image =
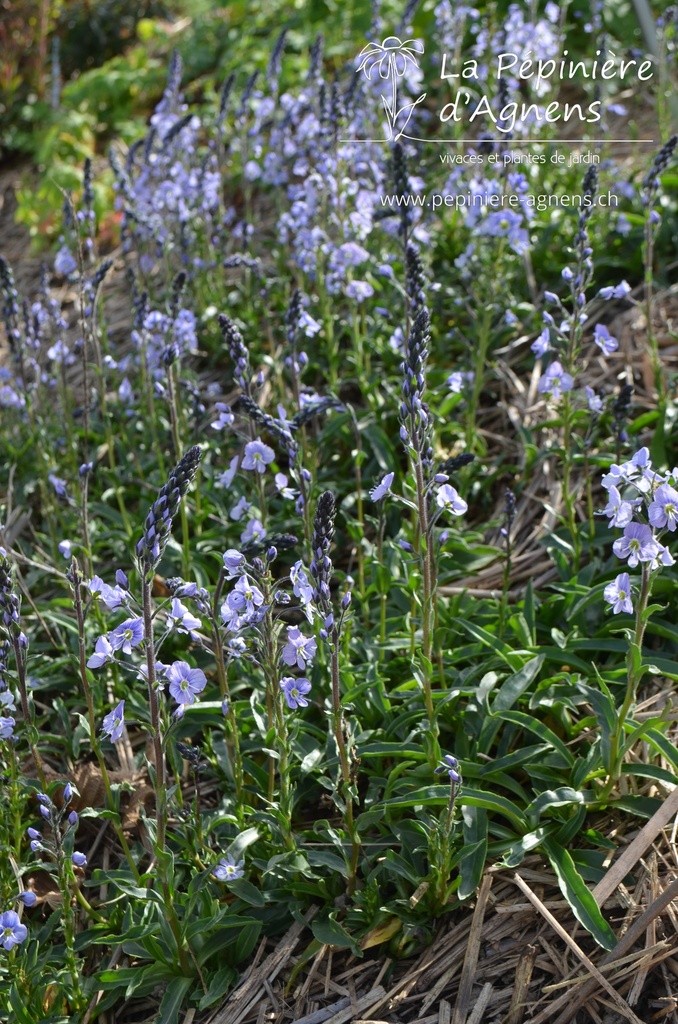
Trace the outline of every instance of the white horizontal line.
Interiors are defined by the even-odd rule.
[[[655,144],[655,140],[647,139],[615,139],[593,140],[564,138],[566,139],[477,139],[438,139],[414,137],[403,135],[398,137],[422,143],[440,145],[472,144],[478,146],[499,143],[508,144],[533,144],[538,143],[543,145],[553,143],[582,144],[600,147],[609,143],[616,144]],[[389,144],[394,140],[340,138],[338,142],[352,144]]]

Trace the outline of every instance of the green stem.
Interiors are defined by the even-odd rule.
[[[167,822],[167,801],[165,757],[163,748],[160,711],[156,681],[156,664],[151,593],[152,567],[142,562],[139,567],[142,580],[142,598],[148,693],[154,756],[154,785],[156,801],[156,832],[155,851],[157,859],[157,871],[165,906],[166,916],[175,939],[182,971],[187,977],[192,973],[182,938],[167,874],[166,836]]]
[[[331,667],[333,710],[332,717],[334,734],[339,756],[341,779],[341,789],[345,811],[345,823],[351,846],[351,854],[348,873],[347,890],[349,897],[354,893],[357,882],[357,874],[360,851],[360,842],[354,819],[353,797],[350,766],[346,747],[341,699],[339,663],[339,631],[335,625],[331,634]]]
[[[92,692],[87,675],[84,618],[84,612],[80,590],[81,576],[77,561],[74,557],[71,564],[75,611],[78,628],[78,660],[80,677],[86,699],[91,745],[99,765],[104,787],[106,807],[115,814],[112,823],[117,836],[136,882],[140,881],[140,875],[122,828],[112,790],[107,768],[97,736],[95,711]]]
[[[228,704],[227,718],[228,726],[227,744],[229,751],[229,756],[233,769],[236,793],[236,814],[240,821],[243,814],[243,785],[244,773],[236,718],[231,698],[224,656],[223,640],[219,626],[219,604],[225,581],[225,574],[222,568],[214,593],[212,609],[212,618],[213,636],[215,648],[215,661],[218,680],[222,697],[226,699]]]
[[[25,652],[22,648],[18,633],[12,629],[11,640],[14,652],[17,671],[20,699],[31,751],[37,770],[43,792],[47,792],[47,783],[43,764],[37,746],[38,731],[34,723],[28,696],[25,666]]]
[[[624,739],[626,722],[631,708],[635,702],[639,684],[647,669],[642,662],[642,645],[647,623],[646,611],[652,588],[652,574],[649,562],[642,562],[641,589],[637,604],[634,637],[627,652],[627,682],[624,700],[618,714],[613,732],[610,739],[610,754],[608,770],[608,779],[600,797],[601,801],[606,800],[621,776],[624,754]]]

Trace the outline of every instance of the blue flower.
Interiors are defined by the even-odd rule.
[[[435,774],[441,774],[448,773],[451,783],[458,784],[461,782],[461,774],[458,769],[459,765],[458,760],[451,754],[446,754],[443,758],[440,764],[435,770]]]
[[[299,669],[304,669],[308,663],[312,662],[317,650],[317,644],[314,638],[305,638],[297,626],[287,626],[288,640],[283,649],[282,654],[282,658],[286,665],[291,667],[296,665]]]
[[[67,485],[65,481],[54,474],[49,474],[48,479],[54,489],[57,496],[63,497],[67,496]]]
[[[144,630],[142,618],[131,618],[124,621],[109,634],[109,640],[113,650],[121,650],[126,654],[131,654],[132,648],[138,646],[143,640]]]
[[[109,640],[108,635],[103,635],[97,639],[95,646],[95,653],[91,655],[87,662],[87,667],[94,669],[99,668],[114,658],[114,650]]]
[[[621,612],[633,613],[633,608],[629,574],[626,572],[618,575],[614,581],[606,586],[604,590],[604,598],[606,602],[613,606],[613,613],[618,614]]]
[[[54,260],[54,269],[56,274],[66,277],[75,271],[77,267],[76,261],[67,246],[64,243],[58,251]]]
[[[668,484],[661,484],[657,489],[654,495],[654,499],[648,508],[648,517],[651,524],[657,528],[665,528],[674,533],[678,525],[678,492]]]
[[[280,681],[280,687],[290,710],[308,706],[309,702],[304,695],[310,692],[311,688],[311,683],[307,678],[303,677],[296,678],[292,677],[283,677]]]
[[[618,349],[618,342],[616,338],[610,335],[608,328],[605,325],[597,323],[594,329],[594,342],[602,351],[604,355],[608,356]]]
[[[235,549],[228,549],[223,555],[223,560],[224,568],[228,571],[227,579],[235,578],[234,576],[239,575],[245,562],[245,557],[242,553]]]
[[[246,528],[240,537],[241,544],[247,544],[256,541],[261,541],[265,539],[266,535],[266,531],[262,523],[259,519],[253,518],[248,521]]]
[[[304,310],[302,310],[299,317],[299,328],[302,330],[306,337],[312,337],[321,330],[321,325]]]
[[[596,415],[600,414],[603,410],[603,399],[596,393],[592,387],[586,385],[585,390],[588,403],[589,411]]]
[[[0,741],[7,740],[12,738],[16,721],[12,716],[6,715],[8,716],[0,716]]]
[[[542,331],[538,338],[531,344],[531,351],[538,357],[542,356],[551,349],[550,338],[550,331],[547,325]]]
[[[241,520],[251,506],[251,503],[247,502],[246,498],[243,495],[238,501],[234,507],[230,510],[229,515],[232,520],[237,521]]]
[[[623,536],[617,539],[613,545],[613,550],[618,557],[623,559],[628,558],[628,567],[635,568],[639,562],[652,562],[659,554],[659,546],[653,536],[651,528],[645,524],[630,523],[625,528]]]
[[[466,513],[468,509],[468,505],[458,494],[455,488],[448,484],[444,484],[439,487],[436,497],[436,502],[440,507],[452,512],[453,515],[460,516]]]
[[[117,742],[121,737],[125,726],[124,717],[125,700],[121,700],[116,707],[104,717],[102,725],[102,732],[108,735],[112,742]]]
[[[237,472],[239,463],[239,455],[234,456],[229,465],[229,469],[216,478],[215,483],[215,487],[224,488],[229,488]]]
[[[631,292],[631,286],[624,280],[617,286],[611,286],[605,287],[599,290],[598,295],[599,298],[606,300],[613,298],[623,298]]]
[[[169,681],[169,692],[179,705],[195,703],[196,695],[204,689],[207,682],[205,674],[201,669],[193,668],[184,661],[176,661],[168,669],[166,674]]]
[[[232,425],[234,422],[234,416],[228,404],[217,402],[215,408],[218,414],[218,419],[210,424],[213,429],[217,430],[221,430]]]
[[[242,859],[237,861],[230,854],[222,858],[212,872],[215,877],[219,880],[225,882],[233,881],[243,877],[244,873],[244,862]]]
[[[126,595],[124,590],[118,585],[112,587],[104,582],[100,577],[95,575],[92,579],[86,582],[86,587],[94,597],[99,598],[110,610],[114,610],[120,607],[124,602]]]
[[[464,386],[472,384],[475,376],[474,371],[455,371],[447,378],[446,383],[452,393],[457,394],[462,393]]]
[[[347,297],[351,298],[360,303],[374,294],[374,288],[367,282],[354,280],[349,283],[346,288],[346,293]]]
[[[86,866],[87,862],[87,858],[82,852],[74,851],[71,857],[72,863],[77,867],[81,868]]]
[[[379,484],[373,488],[370,494],[373,501],[378,501],[385,497],[389,492],[394,479],[394,472],[390,472],[384,476]]]
[[[69,559],[71,558],[72,550],[72,542],[68,540],[64,540],[58,543],[58,549],[64,558]]]
[[[274,461],[275,455],[274,450],[262,442],[259,438],[246,444],[245,449],[245,453],[242,462],[242,469],[256,471],[262,474],[266,471],[266,466]]]
[[[554,361],[542,376],[538,383],[538,390],[542,393],[548,393],[553,399],[558,400],[562,394],[571,390],[574,385],[573,377],[568,373],[564,371],[560,361]]]
[[[293,499],[297,496],[297,492],[288,486],[288,477],[282,473],[276,473],[274,479],[277,491],[284,498]]]
[[[633,515],[633,504],[623,500],[617,486],[611,485],[608,490],[609,501],[604,510],[605,515],[610,519],[610,527],[618,527],[622,528],[632,521]]]
[[[191,614],[189,610],[183,605],[179,599],[175,597],[172,601],[172,605],[171,610],[168,614],[168,624],[170,628],[174,628],[183,633],[192,634],[194,630],[200,628],[201,624],[201,620]]]
[[[28,930],[21,922],[17,913],[13,911],[6,911],[0,915],[0,944],[8,951],[25,940],[28,934]]]

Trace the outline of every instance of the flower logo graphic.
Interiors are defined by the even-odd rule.
[[[373,76],[390,81],[391,93],[389,98],[382,96],[389,127],[389,136],[385,141],[396,141],[403,135],[415,108],[425,99],[426,93],[421,94],[414,102],[408,102],[399,108],[397,94],[398,79],[404,77],[409,70],[419,69],[416,55],[424,52],[423,42],[414,38],[403,41],[398,37],[389,36],[380,43],[370,43],[365,46],[358,56],[357,74],[362,71],[369,80],[373,80]],[[399,119],[400,124],[396,132],[396,123]]]

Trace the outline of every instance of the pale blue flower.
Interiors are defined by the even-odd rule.
[[[191,704],[195,702],[197,694],[205,688],[207,681],[205,674],[201,669],[193,668],[184,661],[175,661],[167,670],[166,674],[169,681],[169,692],[178,704]]]
[[[109,736],[111,742],[117,742],[121,737],[125,726],[124,715],[125,701],[121,700],[115,708],[104,717],[102,724],[102,732]]]
[[[635,568],[641,562],[651,562],[659,555],[659,546],[653,536],[651,528],[645,524],[631,523],[625,527],[623,536],[617,539],[613,545],[613,550],[618,557],[624,559],[628,558],[628,567]]]
[[[224,403],[218,402],[215,406],[218,415],[216,420],[210,424],[212,428],[219,431],[224,429],[233,425],[235,418],[229,406]]]
[[[266,531],[260,520],[253,518],[248,521],[246,528],[240,537],[241,544],[247,544],[256,541],[262,541],[266,536]]]
[[[239,456],[235,455],[232,459],[227,470],[215,479],[215,487],[222,488],[229,488],[237,472],[239,463]]]
[[[539,380],[538,389],[541,393],[548,393],[555,400],[559,399],[563,393],[570,391],[574,385],[573,377],[569,373],[565,372],[559,361],[554,361],[548,368]]]
[[[232,520],[236,521],[240,521],[252,505],[242,496],[233,508],[230,509],[229,515]]]
[[[604,325],[599,323],[594,326],[594,342],[602,351],[604,355],[608,356],[618,349],[618,342],[616,338],[610,335],[608,328]]]
[[[651,524],[657,528],[667,528],[671,533],[676,530],[678,523],[678,491],[667,484],[661,484],[657,489],[648,510],[648,517]]]
[[[242,462],[242,468],[246,470],[256,471],[262,474],[266,471],[266,466],[275,460],[275,454],[272,448],[262,442],[260,438],[256,439],[247,443],[245,447],[245,453]]]
[[[280,687],[282,691],[289,708],[294,710],[300,707],[306,707],[309,703],[305,696],[311,689],[311,683],[307,678],[303,677],[296,678],[290,677],[283,677],[280,681]]]
[[[447,483],[440,486],[436,495],[436,502],[438,506],[452,512],[453,515],[460,516],[466,513],[468,509],[468,505],[458,494],[455,488]]]
[[[114,649],[109,639],[108,635],[103,635],[97,639],[95,646],[95,653],[91,655],[87,662],[87,668],[96,669],[101,667],[108,662],[114,660]]]
[[[625,572],[617,576],[615,580],[606,586],[604,590],[604,600],[611,605],[614,614],[618,614],[621,612],[633,613],[633,609],[629,574]]]
[[[219,880],[225,882],[233,881],[243,877],[244,873],[244,862],[242,859],[237,861],[229,854],[222,858],[212,872],[215,877]]]
[[[124,621],[108,634],[112,650],[121,650],[127,655],[131,654],[133,647],[137,647],[143,641],[144,633],[143,618],[131,618]]]
[[[190,634],[201,626],[201,620],[190,613],[187,607],[183,605],[181,601],[175,597],[172,601],[171,611],[168,614],[168,625],[172,628],[174,628],[181,632]]]
[[[25,940],[28,934],[28,930],[21,922],[17,913],[13,911],[5,911],[0,916],[0,944],[8,951]]]
[[[632,503],[623,500],[617,487],[613,485],[608,488],[608,503],[604,510],[605,515],[610,519],[610,526],[623,528],[632,521],[634,509]]]
[[[297,626],[287,626],[288,639],[282,650],[282,658],[286,665],[291,667],[296,665],[299,669],[304,669],[313,659],[317,650],[317,644],[315,638],[306,638]]]
[[[370,495],[373,501],[378,501],[384,498],[389,492],[394,479],[394,472],[390,472],[384,476],[379,484],[374,487],[370,493]]]

